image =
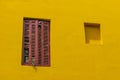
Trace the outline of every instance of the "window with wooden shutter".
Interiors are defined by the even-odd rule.
[[[22,64],[24,65],[39,66],[50,66],[50,20],[39,19],[29,18],[24,18],[23,29],[23,44],[22,51],[23,49],[22,54]]]

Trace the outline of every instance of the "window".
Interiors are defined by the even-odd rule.
[[[96,23],[84,23],[85,33],[85,39],[87,44],[100,44],[101,43],[101,39],[100,28],[100,24]]]
[[[23,39],[22,54],[22,65],[38,66],[50,66],[50,20],[39,19],[29,18],[24,18],[23,29]]]

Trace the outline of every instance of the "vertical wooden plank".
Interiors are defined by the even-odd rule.
[[[44,23],[45,22],[41,21],[41,66],[45,65],[44,64]]]
[[[50,62],[50,55],[51,57],[50,52],[50,21],[48,21],[48,65],[49,67],[51,63]]]
[[[22,65],[26,64],[24,62],[24,40],[25,28],[25,20],[23,18],[23,27],[22,40]]]
[[[36,47],[37,49],[36,45],[37,47],[36,34],[36,30],[37,24],[36,26],[37,20],[31,20],[32,29],[31,40],[31,51],[32,55],[31,53],[32,56],[31,61],[31,65],[35,66],[36,64],[35,60],[36,62],[36,52],[37,54]]]
[[[28,21],[30,21],[29,26],[30,24],[30,28],[28,29],[30,29],[29,34],[29,59],[28,62],[29,60],[29,65],[31,65],[32,58],[31,47],[31,42],[32,36],[31,38],[32,30],[31,20]]]
[[[35,20],[35,65],[38,65],[38,20]]]
[[[24,28],[23,33],[23,44],[22,48],[23,52],[22,59],[23,60],[22,63],[25,64],[29,64],[27,62],[29,61],[27,60],[29,56],[28,53],[29,55],[29,50],[28,52],[29,48],[29,21],[28,20],[24,20],[24,23],[23,30]]]
[[[50,57],[49,52],[49,22],[48,21],[44,21],[44,38],[42,39],[44,39],[43,43],[44,49],[44,54],[43,52],[44,58],[44,66],[49,66],[50,64],[49,65],[50,60],[48,59],[50,58],[49,55]]]
[[[42,64],[42,21],[39,21],[38,19],[38,65],[41,66]]]

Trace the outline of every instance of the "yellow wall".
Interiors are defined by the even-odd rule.
[[[120,5],[120,1],[118,0],[0,0],[0,80],[120,80],[120,9],[119,11]],[[21,63],[22,39],[23,21],[23,17],[41,18],[46,19],[51,19],[51,67],[42,67],[22,66]],[[85,44],[84,22],[99,23],[100,23],[102,38],[102,44]]]

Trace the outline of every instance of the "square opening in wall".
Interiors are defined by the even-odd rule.
[[[101,39],[100,28],[100,24],[96,23],[84,23],[85,35],[85,39],[87,44],[100,44],[101,43]]]

